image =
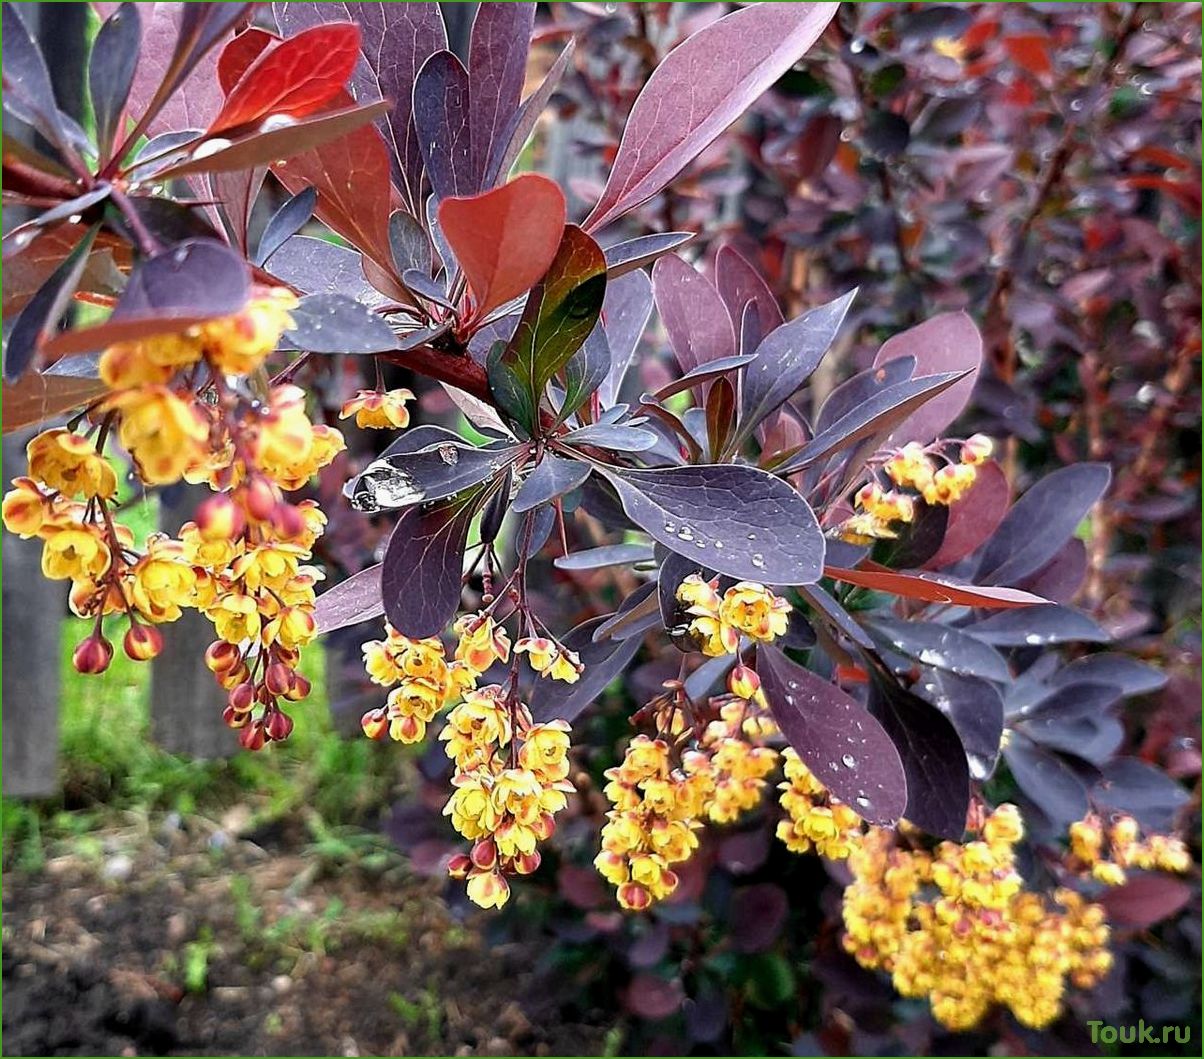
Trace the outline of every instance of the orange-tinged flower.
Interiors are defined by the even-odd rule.
[[[725,592],[720,609],[720,620],[755,640],[768,643],[786,633],[789,620],[790,604],[784,599],[775,595],[762,585],[754,582],[739,582]]]
[[[42,528],[49,510],[49,502],[42,492],[37,482],[28,477],[18,477],[12,481],[15,488],[3,495],[2,512],[4,526],[11,532],[27,539],[37,535]]]
[[[206,356],[217,369],[225,374],[246,375],[254,371],[276,347],[283,332],[295,326],[290,311],[298,306],[298,298],[286,288],[272,288],[248,302],[240,312],[201,325],[200,334]]]
[[[503,907],[509,899],[510,889],[508,882],[501,874],[495,871],[469,872],[466,887],[468,897],[477,905],[486,909]]]
[[[111,553],[108,545],[102,538],[98,530],[91,526],[80,526],[73,528],[65,528],[51,534],[44,542],[41,564],[44,576],[52,580],[98,580],[108,571],[111,561]]]
[[[361,428],[378,429],[403,429],[409,425],[410,415],[405,403],[414,399],[414,393],[408,389],[401,388],[383,392],[375,390],[359,390],[354,397],[343,405],[339,415],[340,420],[354,416],[356,425]]]
[[[526,637],[519,640],[514,647],[515,653],[526,653],[532,669],[543,677],[548,677],[568,683],[575,683],[579,678],[583,667],[577,654],[564,648],[555,641],[544,637]]]
[[[209,422],[192,402],[182,399],[165,387],[153,386],[118,393],[107,404],[121,413],[118,435],[122,444],[135,460],[141,477],[149,484],[170,484],[180,480],[186,468],[200,457],[209,436]]]
[[[159,623],[176,621],[180,616],[182,607],[192,605],[196,576],[192,566],[185,559],[182,547],[178,541],[160,537],[148,541],[148,551],[133,567],[129,593],[131,602],[147,620]]]
[[[52,489],[68,497],[97,497],[110,498],[116,493],[117,482],[114,470],[98,452],[90,439],[63,429],[52,429],[39,434],[27,444],[27,454],[30,476],[43,482]]]
[[[227,592],[218,598],[208,612],[218,636],[223,640],[232,644],[238,644],[244,641],[258,639],[261,627],[261,621],[257,603],[253,597],[239,592]]]
[[[510,655],[510,640],[504,628],[494,622],[490,615],[466,614],[457,619],[453,630],[459,637],[455,653],[456,660],[463,662],[478,673],[484,673],[495,661],[508,662]]]

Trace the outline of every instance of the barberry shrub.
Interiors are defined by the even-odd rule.
[[[1127,810],[1181,805],[1184,792],[1152,769],[1115,756],[1122,734],[1111,709],[1161,679],[1149,666],[1106,652],[1061,667],[1051,645],[1108,638],[1091,617],[1041,594],[1051,566],[1109,485],[1108,467],[1084,463],[1049,475],[1014,503],[989,437],[954,435],[982,360],[982,340],[968,314],[946,313],[889,337],[871,366],[829,391],[809,418],[798,399],[845,327],[855,290],[787,320],[760,274],[737,252],[720,253],[709,276],[688,261],[690,232],[639,230],[623,219],[655,197],[823,36],[837,5],[756,3],[709,21],[662,59],[634,102],[597,203],[575,224],[555,181],[517,168],[544,106],[574,66],[571,41],[531,93],[522,97],[535,4],[480,4],[464,62],[450,51],[437,5],[96,5],[106,13],[88,68],[94,126],[86,131],[56,107],[45,64],[14,5],[4,4],[5,110],[41,135],[37,146],[5,140],[5,200],[40,212],[5,235],[5,430],[55,419],[28,444],[29,468],[3,500],[7,530],[42,540],[45,576],[70,583],[70,608],[92,626],[73,656],[80,673],[103,673],[114,654],[105,630],[124,622],[124,652],[144,662],[163,649],[158,626],[195,607],[214,623],[205,661],[227,694],[225,719],[251,751],[288,737],[309,688],[298,662],[316,635],[385,618],[362,652],[369,679],[391,690],[361,721],[371,739],[441,743],[452,772],[444,813],[467,844],[446,866],[479,906],[506,905],[516,879],[537,871],[562,814],[585,815],[572,726],[646,646],[676,659],[632,720],[623,759],[604,770],[605,818],[591,859],[622,908],[636,914],[672,897],[707,831],[765,812],[778,784],[777,835],[789,850],[845,863],[844,948],[952,1029],[968,1029],[998,1006],[1033,1028],[1055,1020],[1069,990],[1097,983],[1110,966],[1103,888],[1192,867],[1167,813],[1149,835]],[[137,541],[120,520],[116,464],[148,488],[203,482],[213,491],[178,534]],[[536,567],[548,557],[569,589],[611,567],[627,595],[568,631],[539,615]],[[414,392],[382,382],[386,364],[442,384],[473,429],[410,424]],[[324,573],[357,565],[322,540],[328,525],[356,542],[388,529],[380,560],[318,594]],[[341,431],[321,421],[335,392],[340,420],[395,434],[383,452],[349,458]],[[664,335],[678,370],[649,392],[628,371]],[[252,240],[252,207],[278,186],[286,197]],[[60,328],[73,303],[90,313]],[[662,330],[645,335],[654,304]]]

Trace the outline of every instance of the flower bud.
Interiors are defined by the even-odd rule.
[[[73,664],[76,671],[82,674],[100,674],[109,668],[113,653],[112,643],[99,634],[95,634],[82,641],[75,649],[73,655]]]
[[[250,712],[238,712],[228,705],[223,709],[222,718],[227,727],[234,729],[240,729],[246,726],[250,722]]]
[[[162,634],[156,627],[148,625],[132,624],[123,640],[123,648],[128,657],[136,661],[148,661],[158,656],[161,652],[164,646]]]
[[[220,687],[228,690],[248,679],[251,671],[245,662],[240,662],[232,668],[215,674],[215,678]]]
[[[758,674],[749,666],[739,664],[733,668],[729,675],[728,684],[730,692],[741,699],[752,700],[760,690],[761,684]]]
[[[233,540],[240,537],[245,527],[245,513],[228,493],[219,493],[209,497],[199,505],[195,517],[195,523],[202,538],[207,541],[226,540]]]
[[[963,464],[978,465],[984,463],[992,454],[994,448],[992,440],[984,434],[976,433],[966,440],[961,448],[960,459]]]
[[[383,708],[365,712],[361,718],[361,726],[364,733],[369,739],[380,740],[385,736],[388,726],[388,720]]]
[[[251,710],[255,701],[255,687],[252,683],[245,681],[236,685],[228,692],[227,699],[228,706],[237,713],[245,713]]]
[[[241,499],[247,513],[253,518],[262,522],[270,521],[279,501],[277,490],[267,479],[261,476],[256,476],[249,479],[243,487]]]
[[[271,520],[273,528],[281,539],[290,540],[300,536],[306,531],[306,525],[303,515],[296,506],[282,502],[276,506],[272,513]]]
[[[267,717],[265,726],[267,738],[273,741],[281,741],[288,738],[294,727],[294,722],[289,715],[280,710],[274,710]]]
[[[257,751],[263,748],[266,741],[266,737],[263,722],[256,720],[240,730],[239,741],[242,747],[249,751]]]
[[[453,878],[460,879],[465,878],[472,867],[472,860],[468,854],[462,853],[458,853],[450,858],[447,868],[449,876]]]
[[[471,851],[471,861],[476,868],[487,871],[492,869],[497,862],[498,856],[496,845],[492,839],[484,838],[475,843]]]
[[[515,857],[513,862],[515,872],[520,875],[528,875],[537,870],[541,862],[541,856],[538,850],[527,853],[522,853]]]
[[[236,645],[219,640],[211,643],[205,651],[204,658],[206,666],[215,674],[226,673],[238,665],[241,659],[240,651]]]
[[[294,672],[293,677],[292,684],[288,691],[284,693],[283,697],[291,701],[300,701],[308,697],[312,688],[311,682],[301,674]]]
[[[629,882],[620,886],[617,891],[617,900],[621,907],[634,911],[644,911],[651,903],[651,896],[648,890],[636,883]]]
[[[284,695],[291,689],[293,682],[293,671],[282,663],[276,662],[268,666],[264,678],[264,685],[274,695]]]

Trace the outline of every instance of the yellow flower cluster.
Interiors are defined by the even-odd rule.
[[[627,747],[622,764],[607,770],[605,793],[612,805],[601,833],[601,850],[593,862],[604,878],[617,888],[617,900],[624,909],[641,910],[674,892],[679,880],[671,866],[687,860],[699,843],[697,834],[713,784],[708,770],[700,763],[692,768],[689,752],[681,768],[673,767],[669,742],[639,734]]]
[[[70,605],[77,615],[96,619],[95,632],[78,646],[74,662],[80,672],[103,672],[113,653],[101,629],[105,616],[122,613],[131,620],[124,646],[129,657],[145,661],[160,653],[163,638],[153,626],[177,620],[185,607],[197,608],[212,620],[218,639],[206,652],[206,662],[228,694],[225,718],[249,749],[288,735],[293,723],[278,703],[304,698],[310,685],[297,671],[300,649],[314,637],[314,584],[320,573],[305,563],[326,521],[315,502],[288,503],[282,491],[300,488],[343,447],[339,432],[309,422],[301,389],[291,386],[269,387],[261,400],[248,400],[233,386],[232,377],[258,371],[288,325],[295,297],[285,290],[267,290],[254,297],[241,312],[176,333],[112,345],[100,356],[100,376],[113,391],[90,411],[101,424],[95,437],[58,428],[41,433],[28,444],[29,476],[15,480],[3,503],[3,520],[10,531],[44,540],[43,571],[49,579],[71,580]],[[154,533],[138,553],[130,530],[116,520],[112,506],[118,481],[102,450],[112,432],[129,454],[143,483],[155,485],[205,481],[216,490],[176,538]]]
[[[777,765],[778,752],[760,743],[778,734],[776,725],[765,710],[758,676],[751,668],[738,664],[729,675],[728,686],[734,697],[720,706],[718,717],[707,724],[700,742],[701,752],[690,756],[687,763],[695,772],[708,772],[711,783],[705,802],[706,816],[711,822],[719,824],[731,823],[760,804],[768,783],[768,778]]]
[[[910,442],[888,457],[882,465],[883,480],[873,479],[861,487],[854,497],[855,513],[841,524],[839,531],[842,538],[852,543],[871,545],[875,539],[896,539],[899,525],[912,523],[916,516],[916,504],[920,501],[931,506],[947,506],[959,500],[977,479],[977,467],[989,459],[994,445],[988,437],[977,433],[963,442],[953,442],[957,447],[956,460],[949,454],[950,442],[942,441],[926,447],[916,442]]]
[[[860,842],[863,834],[863,823],[859,815],[848,806],[829,796],[826,790],[802,761],[793,748],[787,747],[783,754],[785,781],[778,787],[782,792],[779,802],[789,817],[778,822],[776,835],[792,852],[805,853],[813,850],[820,855],[835,860],[847,859]]]
[[[895,988],[904,996],[928,999],[935,1019],[957,1031],[972,1029],[995,1005],[1004,1005],[1026,1026],[1041,1028],[1059,1016],[1067,981],[1083,989],[1094,985],[1111,967],[1105,911],[1070,890],[1057,890],[1052,904],[1036,893],[1025,889],[1015,863],[1015,845],[1023,836],[1023,823],[1015,806],[1001,805],[984,820],[976,838],[963,844],[943,842],[931,852],[898,848],[892,831],[871,827],[847,858],[854,879],[844,892],[845,947],[864,967],[889,971]]]
[[[1115,817],[1107,827],[1094,813],[1082,820],[1072,823],[1069,829],[1070,848],[1077,867],[1089,872],[1095,880],[1109,886],[1123,885],[1127,880],[1126,869],[1158,870],[1179,873],[1189,870],[1192,864],[1192,857],[1185,843],[1177,837],[1157,834],[1142,838],[1140,826],[1132,816],[1122,814]]]
[[[408,389],[402,388],[388,391],[358,390],[354,398],[343,404],[339,416],[340,421],[354,416],[356,426],[365,429],[403,429],[409,425],[411,415],[405,405],[416,396]]]
[[[720,595],[718,577],[707,581],[697,574],[690,574],[678,588],[675,595],[689,617],[688,633],[697,642],[702,653],[714,657],[737,652],[742,635],[759,642],[770,642],[786,633],[789,620],[790,604],[784,599],[775,595],[763,585],[753,582],[738,582]]]
[[[453,792],[443,811],[460,834],[474,843],[469,853],[455,856],[448,865],[451,876],[466,879],[467,896],[481,908],[502,907],[510,897],[509,875],[526,875],[536,870],[541,860],[536,846],[555,832],[554,815],[567,805],[567,794],[575,790],[568,778],[569,725],[563,721],[533,724],[528,709],[496,684],[465,692],[462,701],[451,710],[439,738],[446,742],[446,752],[456,765],[452,780]]]

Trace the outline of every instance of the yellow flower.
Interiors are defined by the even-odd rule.
[[[486,909],[503,907],[509,899],[510,889],[508,882],[501,874],[495,871],[471,873],[467,877],[466,889],[468,897],[478,906]]]
[[[209,425],[205,418],[191,402],[180,398],[163,386],[151,386],[118,394],[109,400],[109,407],[117,409],[121,414],[118,437],[137,463],[140,475],[148,484],[170,484],[180,480],[186,468],[199,458],[209,437]]]
[[[564,720],[555,720],[546,723],[533,725],[524,733],[524,741],[519,756],[519,763],[545,783],[555,782],[566,778],[569,771],[568,752],[570,744],[570,726]]]
[[[233,644],[238,644],[245,640],[254,640],[260,635],[261,623],[257,601],[251,596],[236,592],[228,592],[218,598],[209,611],[209,617],[213,621],[216,633],[220,639]]]
[[[785,634],[789,620],[790,604],[784,599],[775,595],[762,585],[752,582],[741,582],[725,591],[720,610],[721,620],[751,638],[761,642],[769,642]]]
[[[192,566],[185,560],[180,542],[159,536],[148,541],[148,552],[136,563],[131,572],[130,601],[144,618],[155,623],[171,622],[180,618],[182,606],[192,605],[196,576]]]
[[[431,721],[443,705],[443,693],[440,687],[421,678],[406,677],[388,696],[387,706],[390,716],[414,716],[425,722]]]
[[[201,325],[200,332],[206,355],[216,368],[224,374],[246,375],[255,370],[276,347],[283,332],[295,326],[289,311],[297,307],[299,299],[290,291],[283,288],[272,288],[262,295],[250,300],[241,312]]]
[[[410,416],[405,404],[415,398],[412,391],[403,388],[384,392],[373,390],[359,390],[354,397],[343,405],[339,415],[339,419],[347,419],[354,415],[356,424],[359,428],[384,429],[403,429],[409,425]]]
[[[44,576],[53,580],[97,580],[108,571],[111,561],[109,546],[94,527],[77,526],[61,529],[47,537],[43,549],[41,564]]]
[[[706,582],[697,574],[691,574],[685,578],[676,591],[676,598],[690,609],[689,613],[718,615],[721,599],[717,590],[719,581],[718,577]]]
[[[700,651],[709,658],[735,653],[739,647],[739,632],[735,627],[718,618],[704,615],[696,617],[689,624],[689,632],[698,643]]]
[[[224,571],[242,552],[242,541],[218,537],[210,539],[205,537],[194,523],[188,522],[181,527],[180,536],[184,559],[191,564],[213,571]]]
[[[30,475],[67,497],[95,497],[110,498],[116,493],[117,482],[114,470],[98,452],[90,439],[63,429],[52,429],[39,434],[27,444],[27,455]]]
[[[475,773],[461,773],[452,778],[454,790],[443,811],[444,815],[450,816],[453,827],[465,838],[472,840],[493,832],[498,824],[499,816],[484,777]]]
[[[262,634],[263,642],[268,644],[277,643],[289,649],[297,649],[311,642],[317,635],[317,626],[311,611],[301,606],[285,606],[265,627]]]
[[[526,637],[519,640],[514,647],[515,653],[526,653],[532,669],[543,677],[548,677],[568,683],[574,683],[578,680],[583,667],[577,654],[564,648],[553,640],[542,637]]]
[[[14,489],[3,495],[3,524],[10,532],[27,539],[37,535],[42,528],[50,507],[48,500],[43,494],[37,482],[28,477],[20,477],[13,480]]]
[[[504,628],[496,624],[491,616],[475,614],[465,614],[458,619],[452,629],[459,637],[455,653],[456,660],[463,662],[478,673],[484,673],[495,661],[508,662],[510,655],[510,640]]]
[[[119,343],[107,348],[101,355],[98,366],[100,378],[111,389],[118,390],[146,386],[157,386],[166,383],[177,369],[169,363],[158,363],[148,355],[144,343],[134,341]]]

